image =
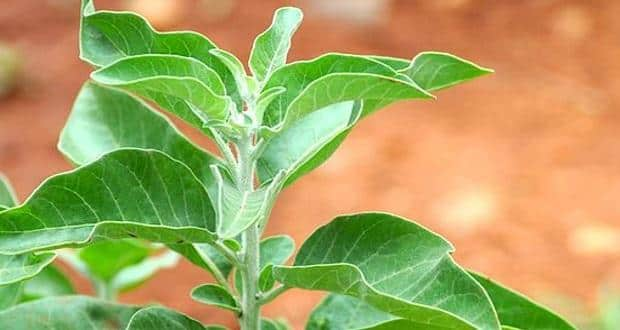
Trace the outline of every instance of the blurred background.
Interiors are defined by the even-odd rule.
[[[558,309],[587,329],[620,329],[620,322],[605,328],[599,320],[620,316],[620,189],[620,25],[618,1],[525,0],[521,1],[447,0],[115,0],[97,0],[98,9],[129,9],[147,16],[158,29],[190,29],[204,33],[220,46],[247,61],[253,38],[270,24],[273,10],[282,5],[299,5],[307,16],[293,43],[290,60],[311,58],[330,51],[377,54],[409,58],[424,50],[447,51],[495,69],[497,73],[440,93],[436,101],[398,103],[363,121],[329,162],[285,191],[276,205],[268,234],[291,233],[299,246],[314,228],[339,214],[369,210],[385,210],[414,219],[447,237],[458,248],[455,257],[462,265],[487,274]],[[46,176],[71,168],[54,146],[73,101],[90,68],[79,60],[77,43],[79,0],[3,0],[0,5],[0,170],[11,178],[21,199],[26,197]],[[136,303],[161,302],[202,320],[233,325],[232,315],[190,301],[189,290],[209,277],[205,272],[183,261],[176,269],[163,271],[142,288],[121,297],[122,301]],[[268,316],[288,318],[296,329],[301,329],[312,306],[321,299],[322,294],[292,290],[264,309]],[[86,283],[80,283],[81,291],[90,291]],[[183,127],[194,138],[196,132]]]

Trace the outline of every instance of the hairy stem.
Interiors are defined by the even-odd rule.
[[[259,301],[260,305],[263,305],[268,303],[272,301],[282,294],[282,293],[286,292],[289,288],[282,285],[277,287],[276,287],[271,290],[266,292],[261,296]]]
[[[260,305],[258,299],[259,292],[257,287],[260,263],[259,264],[260,253],[259,249],[260,237],[260,232],[256,224],[254,224],[244,232],[242,236],[244,250],[243,253],[242,264],[240,269],[243,281],[241,301],[241,312],[240,321],[242,330],[260,330]],[[252,191],[254,188],[254,163],[252,156],[253,139],[251,134],[242,138],[237,145],[238,153],[237,186],[243,191]]]

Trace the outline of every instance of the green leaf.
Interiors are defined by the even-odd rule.
[[[13,189],[8,180],[5,176],[0,173],[0,207],[4,208],[8,208],[13,207],[18,204],[16,196]]]
[[[286,92],[286,88],[278,86],[280,87],[274,87],[266,90],[261,93],[257,101],[256,111],[256,119],[258,123],[262,123],[263,119],[264,113],[269,106],[276,98],[278,96]]]
[[[105,154],[118,149],[127,147],[159,150],[187,165],[198,178],[208,187],[214,187],[215,181],[208,165],[220,164],[219,159],[193,144],[164,116],[157,112],[140,100],[123,92],[91,83],[86,83],[82,88],[76,100],[71,114],[66,125],[61,134],[59,145],[59,150],[74,163],[78,165],[83,165],[96,160]]]
[[[18,282],[12,284],[0,286],[0,311],[4,310],[13,306],[19,303],[22,295],[23,287],[23,282]]]
[[[272,270],[274,265],[283,265],[291,256],[295,249],[295,245],[294,241],[290,236],[284,235],[278,235],[264,238],[260,244],[260,256],[259,258],[260,262],[259,267],[261,271],[259,275],[259,286],[262,286],[263,291],[269,290],[273,285],[275,280],[273,277]],[[242,278],[239,272],[236,272],[235,277],[235,283],[237,290],[242,291]]]
[[[364,302],[362,300],[347,296],[335,294],[329,294],[312,312],[306,326],[306,330],[320,330],[324,329],[337,330],[341,330],[358,329],[397,319],[396,317],[379,310]]]
[[[219,326],[204,326],[198,321],[176,311],[157,306],[153,306],[142,309],[134,314],[125,330],[152,330],[156,329],[169,330],[221,330],[226,328]]]
[[[407,329],[444,330],[453,329],[426,323],[422,323],[404,319],[399,319],[391,315],[381,311],[362,301],[352,297],[334,294],[330,294],[314,309],[306,326],[306,330],[348,330],[353,329],[362,330],[394,330]]]
[[[70,296],[66,297],[55,297],[42,299],[31,302],[20,304],[0,312],[0,329],[22,330],[45,329],[79,330],[124,329],[132,316],[139,308],[134,306],[120,305],[82,296]]]
[[[286,86],[287,92],[272,102],[268,109],[272,116],[282,117],[284,112],[295,96],[300,94],[309,81],[313,81],[318,76],[305,76],[304,73],[312,73],[311,63],[318,63],[320,71],[348,71],[363,72],[364,68],[374,73],[382,75],[393,75],[395,71],[400,71],[419,86],[429,91],[433,91],[460,83],[488,73],[492,71],[452,55],[432,52],[418,54],[413,62],[396,58],[374,56],[361,60],[357,57],[348,58],[343,55],[327,55],[327,60],[323,58],[308,62],[299,62],[288,65],[271,78],[268,86]],[[289,176],[286,185],[290,184],[299,177],[320,165],[334,152],[357,122],[358,118],[342,109],[337,110],[345,105],[333,105],[334,110],[323,109],[295,123],[289,128],[272,137],[258,163],[258,175],[262,181],[273,176],[278,170],[296,168],[296,170],[288,170]],[[390,100],[375,100],[365,99],[361,116],[363,117],[390,103]],[[348,68],[343,64],[352,58],[353,67]],[[326,66],[329,62],[343,66],[333,68]],[[429,72],[437,72],[434,79],[430,79]],[[307,160],[307,155],[317,155],[311,160]],[[384,65],[379,65],[369,61],[371,59]],[[389,66],[393,71],[386,70],[385,66]]]
[[[287,322],[280,320],[275,320],[264,318],[263,317],[260,321],[260,326],[261,330],[287,330],[292,329],[288,324]]]
[[[276,128],[283,129],[305,116],[313,112],[332,104],[348,101],[371,99],[377,99],[387,103],[403,99],[416,98],[432,98],[432,96],[413,83],[408,77],[395,71],[387,65],[368,57],[342,54],[328,54],[309,61],[294,62],[283,67],[274,73],[266,84],[265,88],[284,87],[288,90],[275,99],[267,109],[265,113],[265,125]]]
[[[91,73],[91,78],[98,83],[123,89],[151,99],[164,108],[174,113],[177,108],[170,105],[168,101],[159,103],[162,94],[188,101],[193,114],[197,116],[204,126],[208,121],[225,121],[228,117],[231,106],[229,97],[225,96],[225,88],[217,73],[201,62],[192,58],[173,55],[153,55],[149,54],[127,57]],[[183,118],[185,113],[176,113]],[[192,124],[196,124],[195,120],[190,118]]]
[[[212,55],[209,51],[217,47],[211,41],[201,34],[189,31],[177,32],[156,32],[144,18],[133,13],[126,12],[96,11],[92,0],[82,0],[82,15],[80,29],[80,58],[85,61],[95,66],[100,67],[108,65],[120,59],[130,56],[149,54],[177,55],[196,59],[217,72],[225,85],[227,93],[236,103],[240,105],[240,98],[237,90],[234,76],[218,58]]]
[[[75,294],[76,292],[72,284],[65,274],[64,274],[56,267],[50,264],[34,277],[24,282],[23,291],[20,300],[23,301],[29,301],[49,297]]]
[[[367,213],[340,217],[315,232],[302,246],[292,267],[280,266],[274,268],[274,277],[287,286],[315,290],[324,290],[359,298],[378,309],[409,320],[441,326],[462,329],[499,329],[499,323],[490,300],[481,286],[465,271],[454,262],[450,255],[454,248],[441,237],[414,223],[392,215],[380,213]]]
[[[189,260],[189,261],[198,266],[214,274],[214,270],[203,260],[207,257],[217,269],[222,273],[224,277],[228,277],[233,267],[231,263],[219,252],[213,247],[207,244],[168,244],[169,247]]]
[[[284,7],[279,9],[275,12],[272,24],[269,28],[258,36],[255,41],[250,56],[249,64],[253,74],[260,81],[264,81],[277,69],[286,63],[288,52],[291,46],[291,38],[299,26],[303,18],[303,14],[300,9],[292,7]]]
[[[523,295],[502,286],[494,282],[485,276],[471,272],[471,274],[484,288],[489,295],[492,301],[502,326],[512,327],[516,329],[539,330],[575,330],[576,328],[568,322],[548,309],[532,301]]]
[[[204,187],[185,165],[158,151],[152,150],[122,149],[105,155],[97,161],[75,170],[49,178],[35,192],[24,205],[0,213],[0,253],[12,254],[70,246],[83,246],[95,239],[139,238],[164,243],[208,243],[214,240],[215,216],[211,203]]]
[[[250,98],[251,94],[250,87],[248,84],[248,78],[243,65],[239,59],[231,53],[224,50],[215,48],[210,51],[210,53],[219,59],[228,69],[232,73],[234,77],[242,99],[247,100]]]
[[[240,310],[239,305],[235,298],[223,287],[215,284],[204,284],[193,289],[191,293],[191,297],[195,300],[204,304],[212,305],[218,307],[232,311],[238,313]]]
[[[349,101],[332,105],[311,114],[307,116],[268,140],[265,149],[257,163],[257,171],[260,182],[270,181],[277,173],[284,170],[287,174],[285,185],[288,185],[320,165],[330,157],[348,134],[359,118],[362,106],[359,102]]]
[[[55,259],[55,253],[42,253],[37,255],[31,254],[7,255],[0,255],[0,286],[14,283],[31,278],[40,272]],[[0,214],[5,214],[11,211],[7,211]]]
[[[435,52],[422,52],[415,57],[411,62],[399,59],[382,57],[375,57],[375,59],[389,65],[396,70],[408,76],[418,85],[422,88],[428,91],[433,91],[442,89],[456,85],[493,72],[493,70],[482,67],[472,62],[447,53]]]
[[[171,251],[168,251],[162,254],[150,257],[137,264],[122,269],[112,280],[110,284],[113,289],[120,292],[125,292],[137,287],[155,275],[158,271],[175,267],[179,260],[179,255]]]
[[[272,183],[253,191],[240,191],[235,185],[228,181],[220,171],[219,168],[214,166],[213,171],[218,183],[218,189],[216,204],[218,224],[217,232],[220,237],[225,238],[233,238],[237,236],[253,224],[261,219],[274,203],[278,192],[281,190],[284,176],[283,172],[275,176]]]
[[[82,249],[78,252],[78,256],[82,262],[86,265],[90,276],[93,276],[102,281],[107,282],[111,281],[122,269],[139,263],[146,259],[153,250],[144,242],[130,239],[124,239],[122,240],[114,240],[97,242]]]
[[[279,235],[277,236],[272,236],[265,239],[261,242],[260,249],[260,263],[261,271],[259,275],[259,289],[264,292],[272,288],[275,283],[275,279],[273,276],[273,265],[282,265],[291,257],[295,249],[294,241],[290,236],[284,235]]]

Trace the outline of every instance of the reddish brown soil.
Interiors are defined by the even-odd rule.
[[[417,220],[451,240],[458,249],[455,256],[463,265],[489,274],[506,283],[537,297],[557,293],[592,302],[600,285],[620,279],[620,243],[613,240],[620,227],[620,113],[620,44],[618,40],[620,3],[613,1],[479,1],[394,1],[389,16],[374,26],[348,24],[311,14],[297,36],[291,57],[295,59],[312,57],[327,51],[370,53],[407,57],[425,49],[453,52],[495,69],[497,74],[440,94],[436,102],[414,102],[397,104],[361,123],[331,161],[284,192],[276,207],[268,233],[290,233],[299,245],[316,227],[338,214],[368,210],[386,210]],[[13,179],[20,197],[24,198],[48,175],[71,168],[55,149],[57,137],[81,83],[87,78],[89,68],[77,60],[77,0],[20,1],[5,0],[0,7],[0,40],[15,45],[24,56],[25,68],[20,89],[0,102],[0,169]],[[240,1],[235,7],[236,15],[216,22],[192,2],[176,27],[199,30],[246,60],[253,36],[269,23],[272,10],[286,1]],[[231,315],[190,302],[188,291],[209,276],[185,262],[176,269],[161,273],[144,287],[122,297],[123,301],[141,303],[158,301],[209,322],[222,322],[232,326]],[[321,294],[292,291],[265,309],[267,315],[288,317],[300,329],[310,309]],[[118,8],[119,1],[100,1],[99,7]]]

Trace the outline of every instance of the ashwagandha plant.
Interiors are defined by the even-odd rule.
[[[440,236],[415,223],[392,214],[373,212],[340,216],[320,228],[302,244],[292,265],[285,265],[295,249],[290,236],[262,237],[278,192],[327,160],[360,119],[397,100],[434,98],[430,93],[486,74],[491,71],[446,53],[423,52],[410,61],[397,58],[330,53],[310,60],[285,64],[292,36],[303,18],[299,8],[282,8],[276,12],[272,25],[255,40],[249,62],[250,76],[236,56],[215,46],[208,38],[193,32],[157,33],[141,16],[126,12],[96,11],[91,0],[82,0],[79,56],[96,69],[80,92],[59,143],[59,150],[79,167],[48,179],[19,207],[12,199],[1,203],[6,210],[0,212],[0,253],[5,260],[0,281],[8,291],[45,268],[54,258],[56,249],[77,248],[68,259],[90,260],[90,273],[95,271],[101,299],[72,295],[54,296],[23,303],[14,298],[0,314],[0,329],[218,329],[223,327],[204,325],[178,312],[159,306],[127,306],[111,301],[120,286],[112,285],[121,267],[110,266],[131,258],[128,247],[99,248],[90,254],[83,252],[100,244],[150,242],[164,245],[211,273],[215,282],[194,288],[191,298],[235,313],[243,330],[287,328],[286,322],[261,318],[261,307],[291,288],[328,291],[328,297],[312,312],[306,329],[575,329],[572,325],[543,307],[481,275],[462,269],[452,258],[453,246]],[[220,154],[210,154],[192,143],[150,104],[184,120],[213,140]],[[145,252],[136,258],[143,261],[150,252]]]

